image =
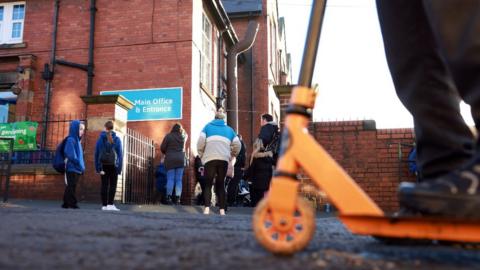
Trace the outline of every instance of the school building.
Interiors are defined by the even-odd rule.
[[[276,121],[282,122],[284,109],[291,93],[291,78],[290,57],[286,49],[285,21],[278,14],[278,2],[274,0],[28,0],[22,1],[0,0],[0,122],[0,137],[22,132],[22,137],[13,143],[14,150],[9,157],[10,141],[0,138],[2,172],[7,168],[4,164],[11,162],[10,177],[10,197],[59,200],[64,192],[63,177],[52,169],[50,161],[56,146],[68,132],[68,122],[73,119],[85,120],[88,130],[83,140],[87,170],[80,182],[77,192],[79,199],[99,201],[100,177],[93,172],[93,158],[94,145],[105,121],[115,120],[115,131],[122,137],[125,147],[125,164],[123,173],[119,180],[117,198],[127,203],[151,203],[154,193],[154,169],[160,158],[159,145],[174,123],[180,122],[188,132],[187,153],[191,162],[196,154],[196,141],[203,126],[212,120],[216,109],[222,107],[226,109],[229,123],[238,128],[250,153],[253,140],[260,130],[260,115],[267,112],[273,115]],[[410,129],[390,130],[377,130],[373,121],[311,123],[310,130],[315,137],[383,209],[391,210],[397,208],[396,189],[399,181],[414,180],[406,168],[405,157],[414,138]],[[195,183],[192,161],[185,172],[182,196],[183,203],[192,204]],[[5,181],[0,181],[0,192],[4,192]]]
[[[11,182],[11,195],[17,197],[59,199],[63,191],[61,176],[52,171],[48,163],[51,153],[68,131],[68,120],[79,119],[86,121],[87,130],[84,142],[87,169],[79,188],[80,198],[97,200],[99,179],[93,172],[93,147],[105,121],[111,119],[115,121],[117,133],[131,141],[125,176],[119,180],[119,192],[129,188],[131,197],[151,195],[147,189],[153,184],[136,178],[151,178],[153,169],[160,159],[159,145],[174,123],[179,121],[188,133],[187,152],[191,161],[196,154],[196,141],[203,126],[212,120],[216,109],[223,106],[227,111],[230,122],[235,117],[238,130],[248,145],[258,133],[261,113],[269,112],[279,121],[280,110],[279,99],[272,86],[289,83],[290,73],[289,59],[285,48],[284,21],[278,18],[277,0],[249,1],[190,0],[131,0],[127,1],[89,0],[41,0],[11,1],[0,0],[0,120],[5,123],[30,122],[37,123],[36,137],[30,145],[32,151],[14,152]],[[184,203],[189,203],[195,183],[191,169],[186,171],[183,191]],[[236,86],[236,91],[229,91],[229,85]],[[229,104],[233,98],[237,98],[237,104]],[[140,140],[139,146],[132,144]],[[132,202],[142,202],[134,198]]]

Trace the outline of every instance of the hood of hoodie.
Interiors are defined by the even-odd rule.
[[[209,123],[216,126],[225,126],[226,124],[224,120],[222,119],[216,119],[212,121]]]
[[[74,138],[76,139],[80,139],[79,132],[79,130],[81,122],[78,120],[73,120],[70,124],[69,132],[69,136]]]

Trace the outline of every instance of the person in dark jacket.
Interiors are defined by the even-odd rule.
[[[238,186],[240,181],[244,176],[244,169],[246,161],[246,147],[244,143],[240,134],[237,135],[239,139],[241,144],[241,148],[239,153],[236,159],[234,166],[233,178],[232,179],[229,183],[227,189],[227,202],[229,206],[234,206],[238,192]]]
[[[106,130],[101,132],[96,144],[94,159],[96,172],[101,175],[101,188],[102,210],[111,211],[120,211],[114,204],[114,200],[116,191],[118,176],[122,171],[123,160],[122,145],[120,138],[115,135],[117,134],[113,131],[114,125],[112,121],[107,121],[104,126]],[[110,154],[110,158],[106,157]]]
[[[161,144],[161,150],[164,155],[165,153],[165,167],[167,171],[167,202],[170,204],[179,202],[180,200],[182,189],[182,181],[184,169],[186,165],[185,148],[185,144],[188,137],[180,123],[176,123],[172,128],[171,132],[166,135]],[[173,194],[173,190],[175,187],[175,197]]]
[[[202,163],[200,156],[197,155],[194,161],[195,177],[200,186],[200,188],[201,192],[197,195],[197,200],[196,200],[198,205],[204,205],[204,196],[203,192],[205,188],[205,169],[203,164]]]
[[[85,169],[84,159],[82,146],[80,142],[85,130],[85,125],[78,120],[74,120],[70,123],[69,134],[65,142],[64,151],[64,156],[67,158],[66,165],[65,182],[66,186],[63,198],[62,208],[68,208],[79,209],[75,193],[77,184],[80,176],[84,173]]]
[[[250,165],[248,169],[248,178],[252,183],[252,188],[250,192],[252,206],[255,207],[262,198],[269,188],[272,175],[272,152],[270,151],[264,152],[264,148],[263,143],[261,139],[257,139],[254,143],[253,147],[253,151],[251,157]]]
[[[275,134],[279,132],[279,128],[277,123],[273,121],[273,116],[269,114],[263,114],[261,117],[261,128],[258,137],[259,138],[261,139],[263,143],[263,147],[267,147],[272,141],[274,138]]]

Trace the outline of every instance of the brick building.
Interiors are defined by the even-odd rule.
[[[286,85],[291,83],[291,75],[290,56],[287,52],[286,47],[285,23],[283,18],[278,15],[278,0],[221,0],[238,35],[242,37],[246,30],[249,21],[256,21],[260,26],[257,34],[256,41],[251,49],[243,54],[239,68],[239,100],[244,101],[239,106],[239,123],[246,123],[239,127],[239,131],[243,136],[247,145],[253,145],[253,140],[260,130],[260,117],[264,112],[273,115],[275,121],[280,122],[280,108],[279,97],[274,89],[274,85]]]
[[[215,111],[225,97],[226,83],[226,56],[231,48],[244,34],[242,21],[232,24],[220,0],[169,0],[165,1],[127,0],[116,1],[98,0],[30,0],[22,1],[0,0],[0,85],[3,114],[0,118],[4,122],[27,121],[45,122],[64,114],[87,120],[87,136],[84,140],[87,168],[91,170],[94,138],[101,129],[101,122],[113,118],[119,127],[132,129],[152,139],[156,146],[155,163],[159,158],[159,144],[175,122],[180,121],[189,135],[187,150],[191,159],[196,153],[196,140],[203,126],[212,119]],[[239,56],[240,111],[246,111],[239,116],[240,132],[251,138],[259,129],[259,115],[269,111],[279,119],[279,103],[271,86],[280,82],[269,66],[273,63],[285,63],[285,60],[273,60],[287,55],[267,52],[278,42],[269,39],[280,40],[277,26],[273,33],[266,18],[274,14],[274,24],[278,25],[277,18],[276,1],[264,1],[258,19],[259,33],[253,58],[245,54]],[[147,91],[164,91],[173,89],[179,90],[180,98],[176,99],[179,116],[150,119],[146,117],[132,119],[130,114],[124,124],[113,107],[89,106],[107,101],[93,98],[111,91],[133,91],[147,95],[151,94],[160,95],[149,101],[139,98],[131,98],[134,108],[149,113],[150,109],[139,106],[160,101],[163,93]],[[58,176],[50,172],[45,165],[42,170],[23,170],[21,175],[14,175],[12,185],[13,194],[26,197],[59,198],[61,187],[52,192],[45,191]],[[59,138],[50,139],[51,126],[46,130],[39,124],[37,140],[41,149],[54,150]],[[89,190],[84,194],[93,194],[99,176],[86,175],[84,181]],[[191,171],[187,170],[186,176],[188,185],[184,185],[184,192],[187,203],[194,184]],[[244,100],[254,100],[253,110],[244,106]],[[255,99],[248,98],[256,85]],[[248,59],[255,59],[250,67],[246,64]],[[116,105],[126,108],[123,101]],[[246,130],[253,121],[254,125]]]
[[[226,88],[226,60],[229,49],[245,35],[247,23],[251,20],[258,22],[259,30],[253,47],[239,56],[238,66],[239,112],[239,130],[249,147],[260,128],[259,118],[262,113],[270,112],[278,122],[281,117],[280,107],[285,105],[290,92],[279,86],[291,83],[290,62],[285,47],[284,20],[278,17],[277,0],[228,1],[224,0],[120,0],[116,1],[98,0],[28,0],[24,1],[0,0],[0,121],[44,121],[46,114],[59,115],[69,114],[87,120],[87,135],[84,141],[87,165],[90,170],[81,181],[79,195],[84,199],[98,200],[99,177],[91,173],[93,145],[105,119],[114,119],[120,133],[125,133],[126,126],[152,139],[157,147],[155,161],[159,158],[158,146],[174,122],[180,121],[189,134],[188,149],[191,159],[196,153],[196,139],[202,127],[213,118],[213,112],[222,102]],[[323,145],[384,209],[394,209],[397,204],[394,194],[398,180],[408,177],[403,163],[399,163],[397,146],[402,143],[407,144],[412,142],[411,130],[376,130],[361,122],[336,123],[313,123],[311,130]],[[181,117],[148,121],[127,121],[126,110],[135,105],[121,98],[110,99],[99,97],[102,91],[134,90],[153,91],[148,89],[173,89],[181,89]],[[11,188],[12,196],[45,199],[59,199],[63,191],[62,176],[53,172],[48,164],[28,166],[14,166]],[[185,173],[184,202],[189,203],[194,183],[191,169]],[[37,139],[42,149],[53,149],[59,140],[45,138],[40,124]],[[58,2],[56,42],[53,42],[56,8]],[[91,15],[94,14],[94,39],[90,38]],[[88,53],[93,40],[93,54]],[[57,61],[52,61],[53,50]]]

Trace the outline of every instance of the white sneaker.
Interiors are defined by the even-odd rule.
[[[220,211],[219,212],[221,216],[225,216],[226,214],[224,209],[220,209]]]
[[[210,208],[209,207],[205,207],[203,213],[205,215],[209,215],[210,211]]]
[[[111,204],[113,205],[107,205],[107,210],[114,211],[120,211],[120,209],[118,209],[115,205]]]
[[[101,209],[103,211],[107,211],[108,209],[108,207],[106,206],[102,206]]]
[[[247,190],[243,187],[242,187],[240,192],[239,195],[244,195],[249,194],[249,191]]]

